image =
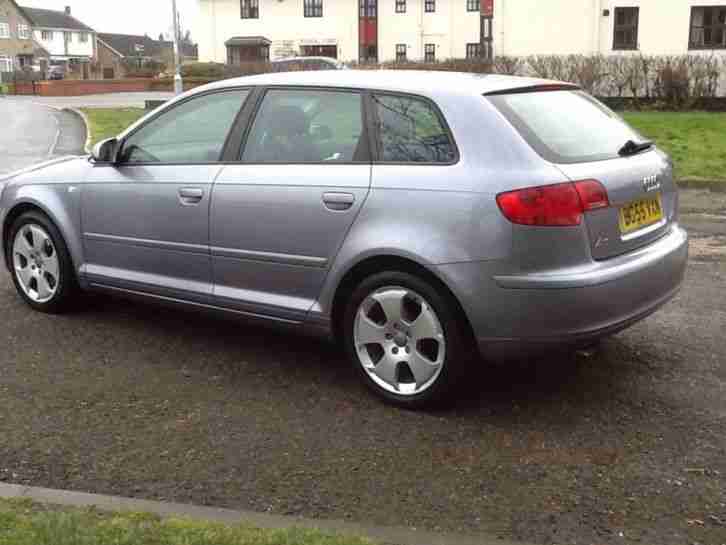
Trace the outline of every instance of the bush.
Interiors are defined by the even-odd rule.
[[[723,92],[726,81],[726,61],[715,55],[650,56],[639,54],[626,55],[535,55],[524,57],[500,56],[491,61],[480,59],[449,59],[432,62],[413,61],[373,63],[352,63],[352,67],[363,69],[424,70],[451,71],[531,76],[575,83],[592,94],[605,97],[624,97],[637,108],[639,98],[657,101],[660,108],[671,109],[689,108]],[[185,78],[201,78],[209,81],[240,76],[272,72],[272,64],[264,61],[252,61],[233,66],[216,63],[196,63],[185,65],[182,69],[182,74]]]
[[[139,60],[132,57],[127,57],[122,60],[121,63],[124,68],[126,73],[126,77],[131,78],[151,78],[156,76],[164,71],[166,67],[164,63],[151,59],[144,59],[139,66]]]
[[[210,62],[207,63],[201,62],[186,64],[181,66],[181,73],[183,77],[192,77],[212,79],[222,79],[224,76],[226,65],[218,63]]]

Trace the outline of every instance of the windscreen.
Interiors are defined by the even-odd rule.
[[[577,90],[559,90],[555,91],[538,91],[496,95],[487,97],[541,156],[554,163],[577,163],[615,158],[619,157],[618,152],[628,140],[641,142],[645,139],[629,126],[616,114],[601,103],[584,92]]]

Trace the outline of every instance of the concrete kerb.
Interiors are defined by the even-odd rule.
[[[694,178],[685,178],[677,180],[678,187],[684,189],[706,189],[712,192],[719,193],[726,193],[726,180]]]
[[[91,154],[92,151],[91,146],[92,137],[90,127],[90,123],[87,116],[79,109],[72,107],[66,107],[61,109],[70,112],[80,117],[84,124],[86,131],[86,140],[84,145],[84,149],[87,154]]]
[[[366,536],[380,543],[391,545],[526,545],[493,537],[441,534],[400,527],[381,527],[344,521],[307,519],[299,517],[256,513],[256,512],[196,506],[69,491],[58,490],[0,483],[0,499],[29,499],[36,502],[71,507],[93,507],[107,511],[128,511],[153,513],[163,517],[174,517],[231,524],[244,524],[254,527],[266,529],[308,528],[315,529],[330,533]]]

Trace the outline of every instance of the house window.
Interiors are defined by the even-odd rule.
[[[481,57],[481,43],[466,43],[466,59],[476,59]]]
[[[377,18],[377,0],[360,0],[360,18]],[[405,0],[404,1],[405,6]]]
[[[323,17],[323,4],[322,0],[304,0],[304,17]]]
[[[52,41],[54,37],[53,35],[53,31],[47,30],[42,30],[41,33],[41,37],[43,41]]]
[[[406,13],[406,0],[396,0],[395,5],[395,12],[398,13]]]
[[[480,0],[467,0],[467,11],[472,12],[480,11]]]
[[[23,24],[18,24],[18,37],[21,39],[29,39],[31,38],[31,34],[29,25]]]
[[[726,49],[726,6],[700,7],[692,7],[691,15],[689,49]]]
[[[0,38],[10,38],[10,27],[8,23],[0,23]]]
[[[259,0],[241,0],[241,19],[255,19],[259,18]]]
[[[66,43],[72,43],[72,36],[73,36],[72,32],[68,32],[66,31],[62,34],[64,34],[64,39]]]
[[[79,35],[79,42],[82,43],[87,43],[88,41],[88,33],[86,32],[80,32]]]
[[[436,58],[435,57],[435,53],[436,45],[434,44],[425,44],[424,53],[425,53],[424,58],[425,62],[435,62]]]
[[[0,72],[12,72],[13,70],[13,62],[11,57],[7,56],[1,56],[0,54]]]
[[[483,17],[481,21],[481,29],[480,38],[481,48],[478,55],[490,61],[493,59],[493,17]]]
[[[424,3],[425,11],[426,12],[435,12],[436,6],[436,4],[435,0],[425,0],[425,5]]]
[[[407,59],[407,48],[406,44],[397,44],[396,47],[396,62],[405,62]]]
[[[639,7],[628,7],[626,8],[616,7],[614,11],[614,31],[613,50],[634,50],[638,48],[638,25]]]

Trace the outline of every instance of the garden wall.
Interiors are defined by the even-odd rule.
[[[35,82],[35,94],[41,96],[76,96],[94,94],[116,93],[121,92],[142,92],[151,90],[152,79],[120,79],[118,80],[66,80],[44,81]],[[18,91],[16,83],[16,92]]]

